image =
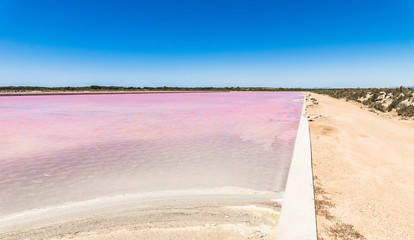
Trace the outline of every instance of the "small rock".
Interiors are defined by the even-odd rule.
[[[308,115],[308,120],[311,121],[312,121],[318,118],[320,116],[314,115],[310,115],[309,117]]]

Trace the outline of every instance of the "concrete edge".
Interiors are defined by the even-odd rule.
[[[305,96],[299,125],[291,164],[290,168],[284,197],[276,235],[276,240],[317,240],[316,219],[315,210],[314,191],[312,167],[311,144],[310,139],[309,126],[306,114],[306,96]]]

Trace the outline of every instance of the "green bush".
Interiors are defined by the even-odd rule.
[[[402,99],[404,98],[400,97],[396,98],[398,99],[393,100],[389,106],[388,105],[387,110],[388,112],[395,108],[397,108],[398,105],[403,101]]]
[[[374,92],[373,94],[369,99],[370,102],[376,102],[376,100],[378,97],[379,96],[378,93]]]
[[[414,106],[412,105],[406,106],[408,105],[404,105],[400,107],[397,111],[398,114],[405,117],[413,117],[414,115]]]
[[[365,100],[361,103],[364,105],[370,105],[371,103],[372,102],[368,99],[366,100]]]
[[[382,112],[385,112],[385,108],[381,103],[377,102],[373,104],[372,103],[371,107]]]

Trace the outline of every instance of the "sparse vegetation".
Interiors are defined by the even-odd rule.
[[[330,214],[330,208],[335,207],[335,206],[327,196],[326,194],[328,194],[319,186],[315,186],[314,190],[316,195],[318,196],[315,200],[315,210],[317,215],[321,215],[325,217],[325,218],[329,220],[333,220],[334,218],[334,216]]]
[[[328,196],[328,194],[323,188],[317,177],[318,176],[314,176],[314,181],[315,203],[315,210],[318,217],[321,217],[327,220],[331,223],[327,231],[327,236],[322,236],[322,234],[318,234],[318,239],[321,240],[326,239],[323,237],[329,237],[329,239],[340,240],[362,240],[366,239],[365,237],[356,230],[355,230],[353,225],[345,223],[331,214],[331,209],[335,207],[335,205]]]
[[[369,106],[371,107],[382,112],[385,112],[385,106],[382,104],[378,102],[374,103]]]
[[[398,98],[394,100],[393,100],[389,106],[388,104],[387,110],[388,112],[393,110],[393,109],[397,107],[402,100],[402,98]]]
[[[395,88],[371,88],[363,89],[357,88],[353,89],[349,88],[341,89],[323,89],[313,90],[313,92],[328,95],[335,98],[341,99],[345,99],[348,101],[354,101],[381,112],[390,112],[395,110],[400,116],[407,117],[414,117],[413,109],[414,107],[414,90],[411,88],[401,87]]]
[[[365,239],[365,237],[361,235],[358,231],[356,231],[352,225],[338,222],[337,222],[330,227],[329,236],[330,234],[331,239],[338,240],[354,240],[361,239],[359,240]]]
[[[413,105],[409,105],[409,106],[404,105],[400,107],[397,111],[398,114],[405,117],[413,117],[414,115],[414,107]]]

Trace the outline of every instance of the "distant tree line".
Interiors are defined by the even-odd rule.
[[[328,95],[335,98],[343,98],[356,101],[370,93],[373,93],[372,99],[374,99],[380,92],[391,93],[395,96],[403,93],[406,97],[413,93],[413,88],[400,87],[396,88],[289,88],[257,87],[169,87],[165,86],[161,87],[138,87],[110,86],[90,85],[92,86],[70,87],[72,86],[62,87],[52,87],[30,86],[0,86],[0,91],[5,92],[25,92],[29,91],[50,92],[61,91],[65,92],[76,91],[309,91]]]
[[[108,86],[90,85],[92,86],[72,87],[50,87],[28,86],[0,86],[0,91],[7,92],[17,92],[38,91],[42,92],[69,91],[67,92],[74,91],[305,91],[311,89],[297,88],[282,88],[260,87],[169,87],[165,86],[161,87],[138,87]]]

